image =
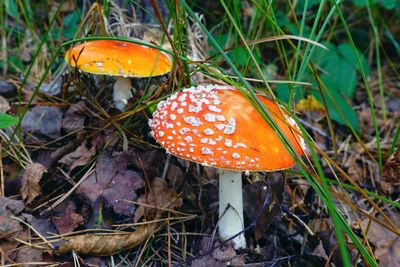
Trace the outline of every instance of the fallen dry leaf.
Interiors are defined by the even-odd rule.
[[[53,222],[59,233],[62,234],[73,232],[76,228],[84,223],[84,219],[81,214],[76,213],[76,207],[73,201],[66,201],[58,205],[54,210],[59,213],[58,214],[58,215],[53,217]]]
[[[39,140],[48,139],[54,140],[61,136],[61,129],[62,113],[61,109],[57,107],[41,106],[36,106],[27,112],[23,119],[22,118],[21,126],[24,132],[32,135]]]
[[[10,106],[8,102],[4,97],[0,95],[0,113],[5,113],[9,111],[10,110]]]
[[[21,189],[21,193],[22,197],[28,204],[32,202],[37,196],[41,194],[41,189],[39,183],[43,175],[46,171],[46,167],[39,163],[32,163],[28,165],[27,166],[23,175],[23,183]]]
[[[132,152],[121,152],[115,158],[107,154],[100,156],[97,161],[95,171],[81,183],[76,192],[93,205],[101,195],[106,201],[107,206],[111,207],[115,213],[130,216],[135,212],[134,205],[129,202],[135,200],[136,200],[136,190],[144,186],[143,181],[139,173],[128,168],[128,164],[132,157]]]
[[[148,238],[153,234],[157,227],[156,223],[141,225],[136,231],[131,233],[113,234],[86,234],[68,237],[63,238],[61,244],[56,252],[60,254],[65,254],[74,251],[79,254],[90,255],[97,255],[104,256],[111,255],[138,245]]]
[[[210,255],[209,255],[204,256],[204,257],[196,259],[192,261],[190,266],[195,267],[207,267],[211,266],[218,267],[224,267],[228,266],[227,263],[223,262],[220,262],[216,260]]]
[[[96,149],[94,146],[89,149],[86,146],[86,141],[84,141],[76,150],[68,154],[67,154],[60,159],[59,162],[60,163],[64,164],[70,167],[69,169],[72,170],[77,167],[86,165],[95,155],[96,153]]]
[[[54,96],[60,94],[61,90],[62,80],[61,76],[60,78],[59,76],[57,80],[53,80],[48,83],[44,83],[40,86],[39,91],[45,94]]]
[[[20,214],[24,207],[22,201],[14,200],[4,197],[0,197],[0,258],[5,259],[10,262],[12,261],[9,259],[14,258],[15,250],[20,243],[15,241],[14,237],[20,237],[25,234],[22,227],[18,221],[11,218],[10,216],[16,216]]]
[[[219,261],[223,261],[226,262],[232,260],[237,255],[235,250],[232,246],[226,245],[228,246],[219,247],[213,250],[212,254],[213,258]]]
[[[24,205],[22,201],[17,200],[13,200],[6,197],[0,196],[0,216],[3,216],[16,215],[22,211],[24,207]]]
[[[86,118],[85,113],[85,105],[83,101],[79,102],[71,105],[64,115],[64,117],[62,120],[62,128],[68,133],[74,132],[84,128],[85,118]]]
[[[152,181],[151,191],[137,199],[137,202],[141,203],[160,208],[167,208],[171,209],[182,206],[182,199],[177,197],[178,196],[175,190],[169,188],[165,180],[159,178],[155,178],[153,182]],[[136,210],[134,220],[136,222],[142,217],[146,214],[152,213],[155,209],[147,207],[140,205]]]
[[[399,189],[400,185],[400,146],[399,144],[398,149],[398,150],[391,155],[387,160],[384,165],[382,171],[382,176],[380,180],[379,185],[381,189],[385,194],[389,195],[393,193],[394,191]]]
[[[379,261],[380,266],[400,266],[400,241],[399,236],[377,223],[373,221],[369,224],[369,220],[365,218],[361,223],[364,229],[367,229],[368,224],[369,226],[367,236],[370,241],[374,244],[376,248],[374,252],[375,256]],[[395,222],[399,222],[399,217],[397,213],[397,218],[392,219]]]
[[[36,262],[40,262],[42,261],[43,251],[25,246],[19,249],[18,248],[17,255],[15,261],[16,263],[20,263],[21,265],[18,266],[31,266],[31,264],[29,263]],[[26,265],[24,264],[25,262],[26,264]]]
[[[16,95],[17,95],[17,88],[14,83],[10,82],[11,81],[3,80],[1,78],[0,83],[0,95],[1,95],[5,97],[12,97]]]

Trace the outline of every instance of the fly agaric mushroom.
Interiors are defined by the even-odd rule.
[[[127,42],[112,40],[97,40],[87,42],[73,47],[65,54],[65,59],[70,65],[88,73],[115,76],[116,80],[113,87],[113,99],[115,107],[122,111],[127,103],[128,99],[132,97],[130,77],[148,77],[161,75],[165,74],[171,70],[172,66],[171,62],[167,56],[159,50],[141,45]]]
[[[187,160],[222,169],[219,173],[219,234],[222,239],[227,239],[244,230],[242,186],[241,171],[271,171],[280,170],[292,167],[295,162],[287,151],[275,132],[266,122],[240,91],[230,86],[211,85],[188,88],[172,95],[165,101],[160,102],[149,123],[153,135],[157,142],[163,146],[168,153]],[[260,95],[259,97],[270,113],[273,119],[297,153],[302,156],[304,147],[304,140],[298,131],[298,127],[294,120],[287,114],[282,114],[277,104]],[[233,239],[235,249],[247,247],[243,233],[242,234]]]

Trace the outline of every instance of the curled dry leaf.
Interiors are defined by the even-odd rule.
[[[134,220],[136,223],[143,215],[151,215],[154,217],[153,213],[154,209],[147,206],[150,206],[161,208],[166,208],[173,209],[182,205],[182,199],[178,198],[178,196],[175,190],[169,188],[165,180],[159,178],[155,178],[151,186],[151,191],[137,199],[137,202],[142,203],[147,205],[140,205],[136,210]]]
[[[89,149],[86,146],[86,141],[84,141],[76,150],[62,157],[59,161],[59,163],[66,164],[64,165],[70,166],[69,170],[72,170],[77,167],[86,165],[95,155],[96,153],[96,149],[94,146]]]
[[[87,234],[68,237],[63,238],[61,246],[55,251],[60,254],[65,254],[75,250],[78,254],[93,255],[108,256],[133,247],[139,244],[148,238],[153,234],[157,227],[157,223],[152,223],[150,224],[142,225],[134,233],[112,234]]]
[[[46,167],[39,163],[32,163],[28,165],[27,166],[23,175],[23,182],[21,190],[21,193],[22,197],[28,204],[32,202],[37,196],[41,194],[41,189],[39,183],[42,177],[44,172],[46,172]]]

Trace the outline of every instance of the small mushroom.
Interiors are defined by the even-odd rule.
[[[128,99],[132,97],[130,77],[148,77],[162,75],[167,73],[172,69],[172,64],[168,57],[163,53],[156,49],[133,43],[113,40],[98,40],[87,42],[73,47],[65,54],[65,59],[70,65],[88,73],[115,76],[116,80],[113,87],[113,99],[115,107],[122,111],[127,103]]]
[[[291,156],[287,151],[275,132],[265,121],[240,91],[230,86],[211,85],[188,88],[172,95],[165,101],[160,102],[149,123],[153,135],[157,142],[163,146],[167,152],[181,158],[208,166],[212,166],[221,169],[219,173],[219,234],[222,239],[226,240],[244,229],[242,183],[241,171],[272,171],[281,170],[292,167],[295,163]],[[302,156],[305,144],[294,120],[287,114],[283,115],[277,105],[263,96],[259,95],[260,99],[269,111],[273,119],[297,153]],[[235,249],[247,247],[243,233],[242,234],[233,239]]]

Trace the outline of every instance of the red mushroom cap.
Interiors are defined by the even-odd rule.
[[[170,153],[178,157],[199,163],[225,169],[257,171],[271,171],[285,169],[293,166],[295,162],[285,148],[274,131],[264,120],[256,110],[240,91],[230,86],[208,85],[189,88],[172,95],[165,101],[160,102],[149,123],[155,139]],[[298,127],[294,120],[287,114],[282,115],[278,105],[259,94],[260,99],[267,108],[275,122],[299,155],[303,154],[304,141],[299,132]]]
[[[65,60],[72,66],[89,73],[107,75],[129,77],[143,77],[156,76],[165,74],[171,70],[172,64],[168,57],[163,53],[156,49],[133,43],[113,40],[97,40],[83,43],[73,47],[66,53]]]

